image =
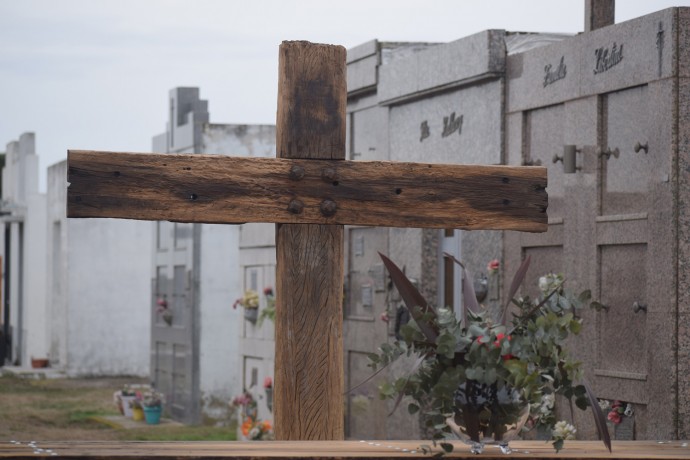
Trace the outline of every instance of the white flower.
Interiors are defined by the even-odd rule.
[[[605,400],[599,400],[598,404],[602,411],[606,411],[607,410],[611,407],[610,405],[610,401],[603,399]]]
[[[560,421],[556,423],[552,432],[552,436],[557,439],[570,440],[575,440],[575,434],[577,430],[570,424],[565,421]]]
[[[549,273],[539,278],[538,286],[543,295],[549,294],[556,288],[564,282],[563,276],[559,274]]]
[[[551,413],[553,408],[555,404],[555,394],[546,394],[542,396],[542,400],[538,410],[541,415],[547,415]]]
[[[548,279],[547,276],[543,276],[539,278],[539,280],[538,285],[540,290],[543,292],[545,292],[548,288],[550,284]]]
[[[255,440],[260,438],[261,433],[261,429],[259,427],[255,427],[251,429],[249,433],[249,437],[251,440]]]
[[[624,409],[624,414],[626,417],[630,417],[634,414],[634,410],[632,404],[627,404],[625,410]]]

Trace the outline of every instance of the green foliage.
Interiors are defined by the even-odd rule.
[[[500,389],[506,387],[518,388],[522,397],[531,403],[532,407],[539,409],[545,400],[553,402],[553,395],[558,394],[575,401],[578,408],[585,409],[589,403],[584,387],[574,384],[582,375],[581,365],[569,356],[563,343],[572,334],[579,334],[582,324],[577,312],[591,301],[591,291],[586,291],[576,294],[563,288],[564,280],[561,275],[550,274],[541,278],[539,284],[541,295],[533,300],[528,297],[512,299],[515,309],[512,320],[508,325],[500,318],[492,318],[487,311],[467,311],[465,323],[452,312],[444,308],[411,312],[411,317],[416,318],[401,329],[402,340],[382,345],[376,354],[370,354],[371,367],[375,369],[382,367],[402,356],[425,356],[423,362],[408,376],[380,386],[381,398],[396,398],[401,393],[417,402],[408,405],[408,410],[412,415],[424,407],[428,427],[434,429],[434,439],[444,439],[450,432],[445,419],[454,414],[456,390],[466,382],[470,381]],[[536,413],[533,419],[551,428],[556,420]],[[422,330],[439,331],[433,344]],[[563,439],[554,441],[554,447],[559,451],[563,446]],[[450,444],[440,444],[445,451]]]
[[[266,318],[275,323],[276,308],[275,297],[273,293],[273,289],[270,287],[264,288],[263,293],[266,299],[266,306],[260,310],[258,317],[257,324],[258,327],[261,327]]]

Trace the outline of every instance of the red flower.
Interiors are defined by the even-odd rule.
[[[512,336],[508,335],[507,337],[504,333],[498,333],[496,336],[496,340],[494,341],[494,345],[497,349],[501,347],[501,341],[505,339],[509,341],[512,340]],[[483,336],[479,336],[475,339],[478,343],[482,343]]]
[[[509,341],[512,340],[512,336],[501,333],[496,334],[496,340],[493,342],[495,347],[498,348],[502,347],[501,343],[504,339]],[[508,360],[513,359],[516,357],[509,353],[502,356],[502,360]],[[478,343],[482,343],[483,336],[479,336],[475,339]],[[489,344],[484,343],[485,346]]]
[[[609,421],[613,422],[615,424],[620,424],[622,419],[621,415],[620,415],[616,409],[613,410],[609,412],[607,417]]]
[[[269,389],[273,387],[273,382],[271,377],[266,377],[264,380],[263,386],[265,389]]]
[[[498,349],[501,345],[501,341],[505,339],[509,340],[508,341],[512,340],[512,336],[508,335],[507,337],[504,333],[500,333],[496,335],[497,340],[494,343],[494,344]]]
[[[264,296],[274,296],[272,287],[265,287],[263,291]]]
[[[500,262],[496,259],[494,259],[488,263],[487,267],[487,271],[490,273],[494,273],[499,270],[500,264]]]

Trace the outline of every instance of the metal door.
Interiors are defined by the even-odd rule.
[[[198,348],[196,334],[198,315],[196,297],[197,293],[194,258],[199,237],[199,226],[194,224],[157,222],[155,228],[155,237],[156,245],[154,252],[155,277],[153,281],[152,315],[151,369],[153,382],[157,389],[165,394],[166,400],[165,409],[167,414],[176,420],[190,424],[199,422],[198,373]]]

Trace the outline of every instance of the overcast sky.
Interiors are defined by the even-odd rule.
[[[0,149],[24,132],[35,131],[40,165],[40,190],[45,190],[45,168],[64,159],[68,148],[125,151],[150,151],[151,137],[165,130],[169,90],[177,86],[197,86],[208,103],[212,123],[275,123],[277,88],[278,45],[284,40],[306,40],[352,47],[375,38],[386,41],[416,41],[449,42],[486,29],[503,29],[514,31],[578,33],[584,29],[584,0],[355,0],[334,2],[327,0],[0,0]],[[617,0],[615,22],[621,22],[672,6],[690,6],[690,0]]]

